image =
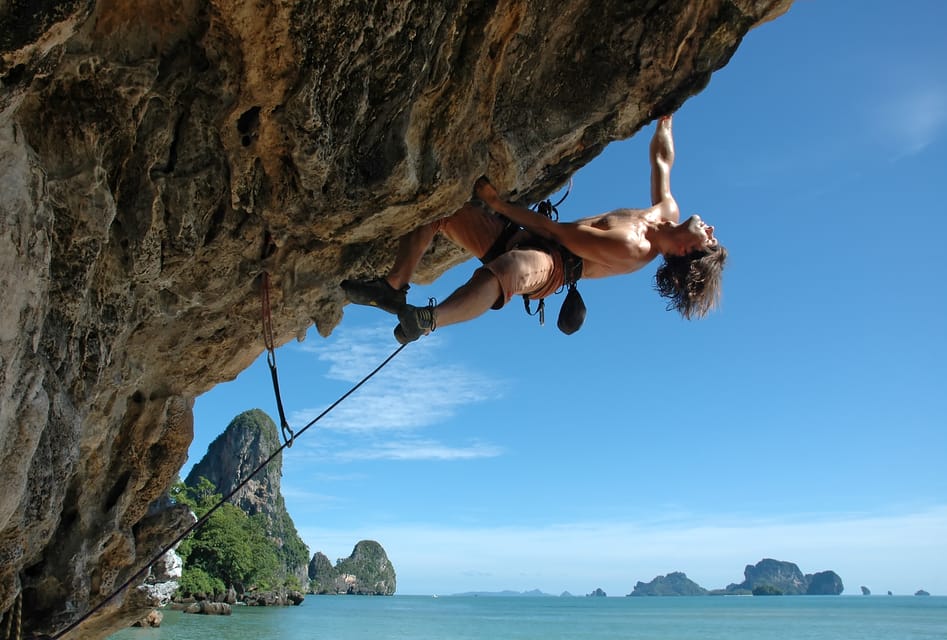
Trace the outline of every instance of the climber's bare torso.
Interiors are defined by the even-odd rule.
[[[582,278],[599,278],[630,273],[639,270],[662,253],[681,256],[705,247],[716,245],[712,228],[695,215],[679,225],[680,210],[670,190],[670,171],[674,161],[674,150],[671,116],[660,119],[650,145],[651,185],[651,207],[644,209],[621,209],[571,222],[559,223],[502,200],[488,180],[482,178],[474,185],[475,194],[490,207],[535,234],[555,241],[583,259]]]
[[[582,278],[599,278],[630,273],[641,269],[659,254],[658,248],[651,240],[654,230],[664,224],[677,222],[679,213],[676,202],[670,197],[647,209],[621,209],[571,222],[554,223],[531,212],[527,218],[500,199],[492,185],[484,180],[479,180],[475,187],[476,195],[494,210],[512,219],[537,235],[556,241],[584,260]]]
[[[488,209],[500,214],[533,235],[558,243],[583,260],[582,278],[597,278],[626,274],[639,270],[659,255],[683,257],[717,245],[712,229],[695,215],[679,225],[680,212],[670,190],[670,171],[674,161],[671,117],[662,117],[650,144],[651,184],[651,207],[644,209],[621,209],[571,222],[556,222],[525,207],[504,201],[487,178],[477,179],[473,193]],[[418,228],[401,238],[395,262],[385,279],[344,282],[342,286],[350,300],[391,310],[400,317],[394,335],[402,345],[413,341],[437,328],[470,320],[517,294],[532,295],[546,287],[560,287],[565,273],[556,271],[552,252],[540,249],[547,259],[536,258],[535,251],[509,251],[493,258],[440,304],[418,307],[406,304],[404,296],[415,270],[439,228],[433,222]],[[469,203],[446,219],[461,224],[463,216],[476,212],[477,205]],[[466,245],[458,235],[450,237],[482,258],[490,246]]]
[[[574,252],[583,258],[583,278],[599,278],[630,273],[641,269],[658,255],[657,247],[653,245],[649,238],[649,230],[655,228],[663,219],[676,223],[678,217],[676,204],[673,208],[665,206],[655,206],[648,209],[620,209],[596,216],[577,220],[573,224],[601,231],[609,237],[614,237],[618,243],[611,251],[586,250],[584,255]],[[595,245],[596,249],[601,245],[596,241]]]

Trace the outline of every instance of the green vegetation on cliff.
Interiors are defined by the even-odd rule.
[[[394,595],[396,588],[396,576],[394,568],[382,546],[375,541],[363,540],[356,544],[352,554],[348,558],[339,560],[334,567],[324,554],[317,551],[309,565],[310,593],[322,594]]]
[[[240,593],[251,587],[270,588],[277,585],[279,578],[279,559],[266,534],[265,521],[258,516],[249,516],[237,507],[225,503],[212,514],[206,523],[185,539],[177,549],[184,562],[184,569],[179,588],[182,593],[190,595],[219,593],[232,586]],[[202,477],[194,488],[178,482],[172,489],[172,496],[175,501],[189,505],[199,518],[204,516],[221,498],[210,481]]]
[[[283,497],[279,495],[276,514],[268,523],[268,531],[271,536],[281,541],[281,545],[275,549],[282,572],[285,576],[285,587],[302,590],[305,585],[301,584],[296,572],[301,569],[304,574],[309,558],[309,550],[298,534],[294,522],[286,509]]]
[[[757,596],[764,596],[783,595],[783,592],[775,586],[767,584],[764,584],[756,586],[752,589],[752,595]]]
[[[683,596],[706,595],[708,591],[691,580],[683,572],[673,572],[663,576],[658,576],[648,583],[638,582],[629,596]]]
[[[280,492],[280,477],[282,473],[282,454],[277,454],[271,461],[270,456],[280,448],[279,430],[271,418],[261,409],[251,409],[234,417],[223,431],[207,448],[207,453],[191,469],[184,481],[184,487],[193,494],[192,499],[198,501],[208,493],[228,495],[233,494],[230,503],[249,519],[242,527],[232,526],[227,531],[235,535],[241,530],[246,544],[259,545],[261,534],[266,543],[265,555],[260,558],[267,566],[253,574],[251,582],[238,579],[232,570],[225,575],[208,570],[209,574],[231,585],[248,584],[266,588],[285,587],[298,590],[305,588],[309,550],[299,535]],[[275,570],[269,569],[275,556]],[[185,570],[195,568],[185,563]],[[266,466],[259,468],[268,459]]]

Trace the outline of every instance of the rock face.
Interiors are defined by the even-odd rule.
[[[812,574],[807,574],[806,577],[808,584],[806,591],[806,595],[839,595],[843,592],[844,587],[840,576],[833,571],[825,571]]]
[[[308,566],[308,574],[309,580],[313,582],[310,589],[313,593],[319,593],[328,590],[329,586],[336,576],[335,568],[327,556],[320,551],[314,554]]]
[[[357,543],[351,555],[334,566],[322,552],[316,552],[309,565],[310,591],[315,594],[394,595],[396,588],[396,577],[395,570],[382,546],[378,542],[365,540]]]
[[[658,576],[648,583],[637,582],[630,596],[684,596],[707,595],[708,591],[691,580],[683,572],[673,572],[663,576]]]
[[[241,599],[242,603],[248,606],[297,606],[303,602],[305,598],[302,592],[294,590],[276,592],[270,591],[244,594]]]
[[[232,608],[230,604],[218,602],[206,601],[206,600],[189,604],[181,609],[185,613],[211,615],[224,615],[228,616],[232,614]]]
[[[840,577],[834,571],[827,571],[814,574],[803,575],[798,566],[793,563],[771,559],[763,559],[755,565],[747,565],[744,572],[745,581],[739,584],[730,584],[725,588],[725,593],[755,593],[765,591],[769,593],[787,595],[840,595],[844,588]]]
[[[163,555],[159,560],[152,565],[149,573],[144,582],[143,588],[147,589],[151,597],[157,601],[157,606],[162,607],[170,603],[182,574],[183,565],[180,556],[173,550]]]
[[[235,417],[218,437],[209,445],[206,453],[191,469],[184,483],[194,487],[201,476],[210,480],[221,494],[228,495],[280,446],[280,442],[276,425],[268,415],[259,409],[253,409],[242,413]],[[282,463],[282,452],[272,462],[257,473],[232,497],[231,502],[249,515],[262,513],[270,517],[277,513]]]
[[[860,588],[862,595],[863,595],[867,596],[872,594],[869,588],[865,586],[861,586]]]
[[[267,414],[257,408],[237,415],[222,433],[209,445],[206,455],[191,469],[184,483],[195,487],[202,476],[212,482],[222,496],[228,495],[280,447],[277,426]],[[287,576],[296,576],[301,586],[308,582],[307,561],[308,549],[299,536],[287,511],[280,490],[282,467],[282,454],[280,453],[233,495],[231,502],[249,515],[261,514],[265,517],[267,537],[272,541]]]
[[[800,595],[806,593],[807,585],[805,577],[797,565],[793,563],[771,559],[763,559],[755,565],[746,565],[744,573],[745,580],[741,583],[728,585],[727,591],[736,592],[736,591],[751,592],[755,589],[762,586],[771,587],[786,595]]]
[[[0,320],[0,591],[0,613],[22,592],[24,633],[56,633],[84,618],[71,636],[98,639],[144,615],[148,606],[131,594],[104,601],[187,524],[184,510],[148,511],[181,469],[192,434],[192,399],[219,382],[232,379],[261,353],[260,273],[271,274],[274,331],[279,345],[315,326],[326,336],[342,318],[341,278],[385,269],[398,235],[459,206],[479,174],[488,173],[506,197],[531,203],[547,195],[612,141],[629,137],[662,113],[673,111],[707,84],[713,72],[726,64],[749,29],[786,11],[792,0],[652,0],[452,2],[424,0],[360,3],[295,0],[255,3],[230,0],[44,0],[0,3]],[[459,252],[440,243],[427,258],[418,279],[427,281],[461,259]]]
[[[156,628],[160,627],[163,620],[163,613],[157,610],[153,610],[144,618],[138,621],[131,626],[135,627]]]

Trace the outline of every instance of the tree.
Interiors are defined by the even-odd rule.
[[[776,587],[772,585],[766,584],[762,584],[764,585],[759,585],[753,588],[752,593],[755,596],[762,596],[783,595],[783,592]]]
[[[251,518],[236,506],[226,503],[215,510],[203,525],[183,541],[178,550],[185,564],[180,589],[185,594],[203,593],[208,594],[221,591],[227,586],[232,586],[240,592],[251,586],[269,587],[277,579],[279,560],[265,532],[264,524],[260,518]],[[189,505],[198,517],[203,517],[221,498],[210,481],[202,477],[193,488],[178,482],[170,492],[174,501]]]

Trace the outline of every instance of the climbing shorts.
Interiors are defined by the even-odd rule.
[[[491,259],[482,267],[493,274],[499,282],[502,293],[492,308],[500,309],[515,295],[525,294],[532,299],[540,299],[555,293],[564,283],[564,270],[561,252],[554,249],[552,245],[523,230],[508,235],[508,220],[477,205],[468,203],[452,215],[432,222],[432,228],[480,259],[489,254],[498,256]],[[494,247],[495,243],[506,245],[501,247]],[[503,236],[508,238],[504,244]]]
[[[564,272],[561,254],[557,251],[548,251],[536,248],[513,248],[482,267],[495,275],[501,287],[502,297],[494,304],[493,309],[501,308],[515,295],[525,294],[531,299],[540,299],[553,295],[564,283]]]
[[[435,233],[441,233],[453,242],[479,258],[485,255],[504,231],[506,227],[506,220],[478,206],[469,203],[451,215],[434,221],[432,227]]]

